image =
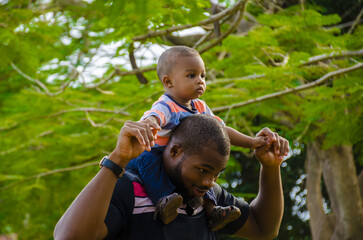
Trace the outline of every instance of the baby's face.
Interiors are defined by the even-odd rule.
[[[170,75],[173,85],[169,90],[172,96],[182,100],[190,100],[198,98],[203,95],[206,89],[205,76],[206,75],[204,63],[201,57],[197,56],[190,56],[186,57],[178,57],[175,61]]]

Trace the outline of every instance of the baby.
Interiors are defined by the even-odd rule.
[[[150,198],[156,206],[155,216],[162,220],[164,224],[168,224],[178,216],[177,210],[183,202],[183,197],[179,194],[174,192],[176,189],[162,168],[162,160],[154,157],[153,152],[162,151],[163,147],[167,145],[171,132],[180,122],[184,118],[194,114],[207,114],[216,117],[225,127],[230,139],[232,145],[254,149],[258,147],[271,144],[272,140],[268,136],[260,137],[249,137],[225,125],[221,119],[214,115],[204,101],[197,99],[203,95],[206,89],[205,77],[206,73],[204,63],[198,52],[194,49],[183,46],[175,46],[163,52],[159,59],[157,67],[157,74],[165,89],[165,93],[155,102],[150,110],[144,113],[140,121],[147,122],[155,122],[160,126],[161,130],[157,132],[155,142],[152,148],[147,149],[139,158],[132,160],[127,167],[138,172],[146,190]],[[217,205],[213,190],[211,187],[204,196],[203,206],[206,211],[209,228],[213,231],[219,230],[227,224],[240,216],[240,210],[235,206],[222,207]],[[210,170],[206,169],[201,169],[201,174],[204,174]],[[212,180],[216,181],[218,176]]]

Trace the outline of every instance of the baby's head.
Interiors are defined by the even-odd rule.
[[[205,70],[204,63],[198,52],[194,49],[184,46],[177,46],[170,48],[163,52],[158,60],[157,71],[158,76],[168,94],[175,98],[183,101],[198,98],[204,93],[206,87],[205,82]]]

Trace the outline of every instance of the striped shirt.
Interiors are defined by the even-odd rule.
[[[241,212],[241,216],[217,232],[211,232],[208,228],[205,213],[202,206],[198,207],[191,212],[186,210],[186,206],[184,203],[178,210],[178,215],[176,219],[167,225],[163,224],[159,219],[153,220],[155,206],[151,201],[137,175],[131,174],[127,170],[123,177],[117,181],[109,207],[105,221],[108,231],[108,235],[105,239],[112,240],[128,239],[137,240],[153,239],[162,240],[214,240],[218,239],[218,235],[223,234],[233,235],[244,225],[249,215],[250,211],[248,203],[235,197],[222,188],[217,184],[213,187],[217,197],[218,205],[223,206],[233,205],[239,208]]]
[[[171,96],[167,94],[163,94],[152,106],[151,110],[145,112],[141,119],[144,120],[148,117],[153,116],[157,118],[159,122],[161,129],[157,134],[157,138],[154,147],[158,147],[167,145],[172,130],[176,128],[183,119],[191,115],[196,114],[205,114],[216,117],[224,126],[224,123],[219,117],[215,116],[211,110],[204,101],[197,99],[191,100],[192,109],[189,109],[179,104],[173,100]]]

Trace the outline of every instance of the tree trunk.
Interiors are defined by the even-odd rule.
[[[312,234],[314,240],[327,239],[339,240],[362,239],[363,233],[363,213],[362,198],[358,182],[351,146],[339,146],[324,150],[322,148],[322,140],[319,139],[308,145],[306,166],[307,176],[307,204],[310,215],[310,226]],[[331,208],[331,213],[326,213],[323,208],[323,199],[321,189],[321,176],[323,176],[330,202]]]

